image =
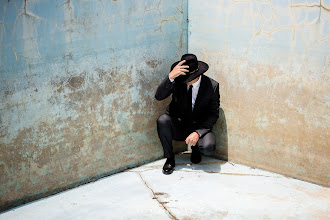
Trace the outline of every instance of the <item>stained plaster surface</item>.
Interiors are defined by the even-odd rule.
[[[181,154],[176,157],[177,166],[173,174],[169,175],[162,174],[161,169],[165,160],[160,160],[117,174],[99,180],[62,193],[10,210],[0,215],[0,220],[37,219],[251,219],[255,220],[262,219],[307,219],[315,220],[330,219],[330,192],[329,188],[290,178],[277,174],[234,163],[203,157],[202,163],[197,165],[190,164],[190,154]]]
[[[167,101],[157,102],[154,97],[157,86],[168,73],[171,64],[180,58],[182,54],[187,52],[187,42],[186,1],[144,1],[66,0],[53,1],[33,0],[9,0],[0,3],[0,156],[0,210],[74,186],[84,182],[114,173],[161,157],[163,153],[156,132],[156,118],[165,111]]]
[[[207,75],[217,80],[220,84],[222,114],[215,128],[218,146],[216,154],[229,160],[272,171],[326,186],[330,186],[330,117],[330,52],[330,1],[301,0],[271,1],[235,1],[225,0],[221,1],[213,0],[208,1],[196,0],[191,0],[188,5],[189,17],[188,51],[197,55],[199,59],[207,62],[210,66]]]

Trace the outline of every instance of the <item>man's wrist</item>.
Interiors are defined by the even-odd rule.
[[[198,135],[200,139],[201,135],[198,131],[195,131]]]
[[[174,82],[174,79],[171,78],[169,74],[169,77],[168,77],[170,81],[170,82]]]

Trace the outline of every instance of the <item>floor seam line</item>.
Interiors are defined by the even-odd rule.
[[[174,170],[177,172],[185,172],[200,173],[218,174],[223,175],[230,175],[245,176],[258,176],[265,177],[280,178],[284,178],[281,176],[268,176],[264,175],[250,174],[245,174],[233,173],[229,173],[213,172],[209,172],[203,171],[205,172],[193,170],[192,171],[182,170]]]
[[[155,192],[154,191],[144,179],[140,173],[141,172],[136,171],[136,172],[140,177],[143,182],[148,189],[152,192],[153,196],[159,204],[167,213],[171,218],[171,219],[176,220],[177,220],[179,219],[175,217],[165,206],[159,199]]]
[[[247,174],[231,173],[227,173],[215,172],[211,172],[203,171],[205,172],[193,170],[192,171],[184,170],[174,170],[177,172],[183,172],[200,173],[217,174],[222,175],[226,175],[243,176],[254,176],[259,177],[276,178],[285,178],[282,176],[269,176],[263,175],[251,174]],[[148,171],[153,170],[155,169],[145,169],[147,170],[133,171],[134,170],[127,171],[125,172],[139,173]]]

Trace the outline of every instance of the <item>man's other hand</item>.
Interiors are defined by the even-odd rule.
[[[199,139],[199,136],[197,132],[192,132],[186,139],[185,141],[187,145],[194,146],[196,145]]]
[[[173,70],[169,73],[169,77],[172,81],[173,80],[177,77],[181,75],[186,75],[185,72],[190,72],[188,71],[190,70],[186,69],[190,67],[187,65],[182,66],[182,64],[186,61],[184,60],[180,62],[173,68]]]

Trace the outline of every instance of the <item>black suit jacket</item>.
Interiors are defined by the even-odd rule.
[[[189,128],[185,127],[190,132],[197,131],[201,136],[201,137],[210,131],[216,122],[219,116],[220,98],[219,87],[219,83],[212,79],[204,75],[202,75],[200,87],[196,99],[193,111],[193,126]],[[188,125],[186,116],[187,108],[186,102],[187,96],[187,85],[183,83],[176,83],[174,80],[173,84],[169,79],[167,75],[166,77],[162,82],[157,89],[155,96],[156,100],[162,100],[166,98],[172,94],[172,100],[167,109],[166,113],[170,115],[176,122],[184,125]]]

